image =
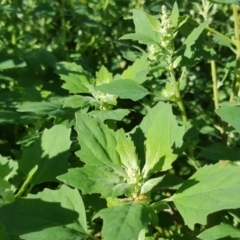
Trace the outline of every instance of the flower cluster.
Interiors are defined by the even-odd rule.
[[[161,21],[159,25],[158,32],[160,35],[160,40],[159,44],[150,44],[147,46],[148,52],[148,57],[150,61],[151,65],[159,61],[160,58],[164,56],[168,63],[168,59],[171,58],[174,52],[174,39],[176,35],[176,24],[171,21],[169,13],[165,5],[163,5],[162,8],[162,14],[160,19]]]

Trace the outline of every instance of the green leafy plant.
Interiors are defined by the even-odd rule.
[[[43,50],[16,58],[7,57],[0,65],[3,73],[1,91],[7,100],[0,102],[0,122],[8,133],[13,126],[15,146],[0,155],[0,239],[56,240],[97,239],[115,240],[194,239],[239,239],[240,200],[239,133],[240,129],[239,92],[239,58],[240,54],[238,16],[239,1],[200,1],[185,2],[180,8],[176,2],[171,5],[151,5],[143,11],[144,3],[135,0],[132,15],[134,28],[126,29],[119,41],[124,47],[125,41],[129,49],[122,52],[126,66],[117,68],[113,60],[116,53],[109,47],[109,58],[114,66],[107,66],[104,50],[95,65],[81,64],[67,47],[67,31],[69,26],[76,27],[71,18],[67,18],[63,10],[54,11],[53,5],[35,5],[34,11],[24,17],[32,20],[31,14],[38,16],[40,31],[50,31],[55,14],[60,15],[62,34],[44,47],[54,50],[53,53]],[[117,5],[109,1],[69,2],[62,1],[61,5],[73,15],[82,15],[86,25],[94,27],[103,26],[93,16],[101,11],[105,14],[102,18],[114,26],[113,16],[118,16]],[[92,46],[91,52],[97,47],[105,46],[102,37],[87,35],[76,40],[75,50],[80,48],[80,40],[87,42],[80,53],[85,57],[87,47]],[[30,71],[32,58],[41,65],[34,64],[33,75],[37,79],[24,94],[25,78]],[[228,22],[220,28],[218,23],[225,17],[229,18],[230,6],[233,12],[234,29]],[[13,11],[18,15],[27,7],[4,4],[3,8]],[[12,45],[17,45],[16,31],[11,36]],[[19,87],[13,79],[14,74],[20,78]],[[18,51],[9,44],[9,54]],[[191,6],[191,12],[184,14],[187,6]],[[38,31],[34,25],[30,25],[32,32]],[[36,96],[31,97],[30,90],[36,91]],[[50,74],[45,83],[40,79]],[[56,54],[58,47],[62,47],[62,53]],[[105,38],[108,31],[102,27]],[[86,15],[91,9],[95,14]],[[10,21],[7,13],[4,18]],[[8,44],[4,40],[1,46]]]

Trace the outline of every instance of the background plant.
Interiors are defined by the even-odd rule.
[[[1,49],[1,80],[0,121],[1,125],[0,216],[0,239],[192,239],[239,239],[239,233],[239,123],[239,106],[238,102],[239,80],[239,62],[238,1],[202,1],[183,1],[181,5],[173,2],[168,3],[133,1],[56,1],[52,3],[41,1],[1,2],[1,20],[2,32],[0,45]]]

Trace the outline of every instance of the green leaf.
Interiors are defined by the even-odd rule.
[[[88,86],[92,84],[94,81],[91,75],[87,72],[80,66],[74,63],[62,62],[60,62],[56,64],[56,73],[61,76],[60,77],[61,79],[65,81],[65,82],[62,86],[63,88],[68,90],[71,93],[89,93]]]
[[[122,195],[126,192],[127,185],[123,184],[123,179],[118,174],[114,173],[112,169],[104,166],[85,166],[87,167],[70,169],[67,173],[58,177],[58,179],[62,181],[67,184],[82,190],[84,194],[99,193],[104,197],[114,197]]]
[[[45,129],[40,140],[36,141],[32,147],[24,150],[23,153],[22,158],[19,162],[19,166],[22,171],[27,175],[35,166],[38,166],[38,170],[34,174],[32,177],[31,182],[32,185],[50,181],[56,181],[55,177],[66,172],[68,167],[68,163],[67,163],[69,155],[70,155],[68,151],[70,147],[71,143],[70,138],[71,129],[67,129],[64,125],[56,125],[49,129]]]
[[[172,26],[176,27],[178,25],[179,11],[178,6],[176,1],[173,6],[170,18],[170,20],[172,24]]]
[[[62,104],[58,102],[28,102],[24,103],[19,107],[17,111],[22,112],[33,112],[40,115],[48,115],[55,116],[60,114],[63,112],[62,109]]]
[[[122,79],[120,79],[107,84],[99,85],[101,86],[96,86],[96,89],[104,93],[108,93],[111,94],[116,95],[123,99],[131,99],[134,101],[140,100],[141,99],[147,95],[149,94],[148,90],[146,89],[136,82],[132,80]]]
[[[118,39],[121,40],[135,40],[141,42],[139,43],[152,44],[156,44],[155,40],[154,40],[150,37],[144,34],[138,33],[129,33],[131,34],[127,34],[123,36],[120,38]]]
[[[23,239],[32,240],[40,239],[43,240],[59,240],[66,239],[73,240],[82,235],[86,235],[87,228],[85,210],[79,191],[71,189],[66,186],[62,186],[60,190],[50,190],[46,189],[36,195],[31,195],[27,198],[17,198],[13,203],[5,205],[0,209],[0,221],[5,225],[7,233],[18,235]]]
[[[88,106],[96,106],[100,104],[100,102],[95,99],[91,97],[76,95],[71,96],[67,97],[64,101],[63,107],[66,108],[72,108],[78,110],[76,109],[84,108]]]
[[[147,80],[147,75],[149,71],[149,63],[147,59],[147,55],[143,55],[143,56],[135,61],[132,66],[129,66],[123,73],[121,77],[121,79],[130,79],[135,81],[141,84]]]
[[[4,225],[0,223],[0,239],[3,240],[19,240],[21,239],[17,236],[16,236],[6,233]]]
[[[157,43],[159,43],[160,37],[159,38],[159,33],[157,33],[158,27],[159,25],[158,20],[157,20],[152,16],[142,11],[134,9],[133,12],[133,19],[135,27],[135,32],[139,34],[144,34],[142,35],[148,36],[154,41]]]
[[[78,140],[81,146],[81,150],[77,152],[77,156],[84,162],[88,165],[95,166],[107,166],[113,169],[118,172],[121,168],[121,163],[120,158],[115,148],[117,145],[115,133],[111,130],[103,123],[98,119],[89,117],[89,116],[78,113],[76,115],[76,126],[75,128],[78,134]]]
[[[104,239],[109,240],[129,240],[138,239],[139,234],[142,229],[146,229],[148,224],[154,221],[151,213],[149,207],[139,202],[133,202],[131,203],[126,203],[119,206],[113,207],[106,209],[100,210],[94,217],[94,219],[101,217],[103,221],[102,235]]]
[[[152,108],[144,118],[140,125],[140,127],[144,133],[146,137],[146,162],[143,171],[145,177],[151,172],[158,171],[163,171],[168,170],[171,166],[172,162],[176,160],[178,154],[174,152],[183,145],[183,136],[185,132],[184,127],[180,127],[177,122],[175,116],[173,115],[171,105],[168,103],[159,102],[156,106]]]
[[[18,163],[17,162],[10,159],[7,159],[7,158],[0,155],[0,178],[1,178],[5,180],[7,180],[13,176],[16,172],[18,167]]]
[[[106,120],[110,120],[121,121],[124,117],[130,113],[130,111],[126,109],[118,109],[114,110],[103,111],[99,110],[95,110],[88,113],[89,116],[97,117],[98,118],[103,122]]]
[[[214,42],[218,44],[226,47],[231,48],[231,43],[224,38],[216,34],[210,34],[213,36],[212,39]]]
[[[203,239],[204,240],[213,240],[224,239],[235,238],[239,239],[240,237],[240,231],[239,229],[229,225],[225,224],[222,224],[215,226],[208,229],[203,232],[196,237]]]
[[[208,23],[206,22],[204,22],[202,23],[191,32],[183,44],[185,47],[186,45],[185,53],[184,51],[184,56],[190,59],[194,53],[194,48],[192,47],[203,31],[206,27]]]
[[[164,176],[161,176],[161,177],[149,179],[149,180],[145,182],[141,188],[141,193],[139,194],[144,194],[149,192],[157,185],[161,182]]]
[[[186,225],[193,229],[195,223],[198,223],[204,225],[206,224],[206,219],[208,214],[225,209],[233,209],[240,208],[240,197],[239,193],[240,189],[240,180],[239,176],[240,172],[240,166],[229,164],[227,166],[220,168],[218,163],[214,165],[207,165],[197,170],[197,172],[184,183],[173,196],[172,198],[178,210],[182,216]]]
[[[226,4],[233,4],[240,5],[240,0],[208,0],[213,3]]]
[[[236,106],[232,106],[224,105],[217,109],[215,110],[217,114],[221,117],[222,120],[230,124],[239,132],[240,132],[240,107]]]
[[[216,160],[221,160],[225,159],[226,160],[235,161],[240,160],[240,154],[238,150],[227,147],[226,146],[219,143],[214,143],[216,144],[213,144],[201,149],[200,155],[205,157],[207,159],[213,160],[218,161]]]
[[[111,82],[113,78],[112,73],[109,72],[105,66],[101,66],[100,70],[96,73],[96,85],[100,85],[102,84]]]
[[[7,59],[0,62],[0,69],[2,70],[14,68],[20,68],[25,67],[27,66],[26,62],[17,58],[9,58],[11,59]]]
[[[126,169],[138,171],[139,169],[138,165],[139,167],[138,159],[136,153],[135,147],[133,143],[130,138],[126,136],[124,131],[122,130],[124,129],[120,129],[117,133],[117,144],[116,149],[120,157],[122,163],[126,168]]]

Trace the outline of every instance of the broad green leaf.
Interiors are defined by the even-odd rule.
[[[145,177],[150,173],[156,171],[163,171],[168,170],[171,166],[172,162],[175,161],[178,155],[174,151],[181,147],[183,143],[183,136],[185,132],[184,127],[180,127],[177,122],[175,116],[173,115],[171,105],[167,103],[160,102],[152,108],[144,118],[140,126],[146,137],[146,162],[143,171]]]
[[[130,113],[130,111],[126,109],[117,109],[115,110],[102,111],[100,110],[95,110],[88,113],[89,116],[93,116],[99,118],[103,123],[106,120],[110,119],[111,120],[121,121],[122,119]]]
[[[1,70],[13,68],[19,68],[26,67],[27,65],[25,61],[15,58],[11,58],[0,62],[0,68]]]
[[[191,58],[194,53],[194,48],[192,47],[195,43],[196,41],[199,37],[207,25],[208,23],[206,22],[204,22],[202,23],[192,31],[183,44],[184,45],[186,46],[185,53],[184,51],[184,56],[188,58]]]
[[[157,33],[158,27],[158,23],[156,19],[152,16],[142,11],[134,9],[133,12],[133,19],[135,27],[135,32],[138,34],[142,34],[151,38],[151,39],[157,43],[159,43],[160,37],[159,38],[159,33]]]
[[[219,108],[220,109],[215,110],[217,114],[221,117],[222,120],[230,124],[239,132],[240,132],[240,107],[236,106],[230,106],[224,105]]]
[[[82,235],[86,235],[87,227],[86,222],[85,209],[80,195],[77,189],[73,190],[66,186],[62,186],[60,190],[50,190],[46,189],[36,195],[31,195],[27,198],[17,198],[13,203],[3,206],[0,210],[0,221],[5,225],[7,233],[19,235],[22,238],[28,240],[35,240],[39,239],[44,240],[61,240],[63,239],[74,240]]]
[[[154,178],[150,179],[145,182],[141,188],[141,190],[140,194],[144,194],[149,192],[157,185],[161,182],[164,176],[156,178]]]
[[[120,79],[107,84],[99,85],[101,86],[96,86],[96,89],[104,93],[108,93],[111,94],[116,95],[123,99],[131,99],[134,101],[140,100],[141,99],[147,95],[149,94],[148,90],[146,89],[135,81],[131,80],[124,79]]]
[[[58,177],[58,179],[62,181],[67,184],[82,190],[84,194],[98,193],[102,195],[102,197],[114,197],[118,196],[123,195],[126,191],[127,184],[123,184],[123,178],[118,175],[119,174],[114,173],[112,169],[104,166],[85,166],[87,167],[70,169],[67,173]]]
[[[105,66],[101,66],[100,70],[96,73],[96,85],[100,85],[102,84],[111,82],[113,78],[112,73],[109,72]]]
[[[147,75],[149,71],[149,63],[147,59],[147,55],[143,55],[143,56],[135,61],[132,66],[129,66],[123,73],[121,77],[123,79],[130,79],[135,81],[141,84],[147,80]]]
[[[141,42],[139,43],[150,44],[156,44],[156,41],[151,38],[151,37],[144,34],[138,33],[129,33],[131,34],[127,34],[123,36],[120,38],[118,39],[121,40],[135,40]]]
[[[215,160],[228,160],[233,161],[240,160],[240,153],[238,150],[227,147],[222,144],[218,143],[215,143],[213,144],[201,149],[200,155],[205,157],[206,159]]]
[[[217,225],[206,230],[197,236],[199,238],[205,240],[214,240],[235,238],[239,239],[240,237],[240,231],[239,229],[229,225],[225,224],[219,224],[221,225]]]
[[[94,81],[91,75],[87,72],[80,66],[74,63],[62,62],[60,62],[56,64],[56,72],[65,83],[62,86],[63,88],[68,90],[71,93],[89,93],[88,86],[94,82]]]
[[[240,5],[240,0],[208,0],[213,3],[226,4],[233,4]]]
[[[142,229],[147,228],[147,225],[153,221],[154,223],[154,217],[150,211],[149,207],[139,202],[134,202],[130,203],[126,203],[118,206],[105,209],[99,211],[94,217],[94,219],[101,217],[103,221],[102,235],[104,239],[109,240],[129,240],[138,239],[139,234]]]
[[[122,163],[128,170],[137,171],[139,170],[138,157],[137,158],[135,147],[131,139],[125,135],[125,133],[122,128],[121,130],[118,130],[116,140],[117,138],[117,144],[116,149],[120,157]]]
[[[0,239],[3,240],[19,240],[21,239],[17,236],[10,234],[6,233],[5,228],[1,222],[0,224]]]
[[[239,193],[240,189],[240,180],[239,176],[240,172],[240,166],[229,164],[227,166],[220,168],[218,163],[214,165],[207,165],[197,170],[197,172],[184,183],[173,196],[172,198],[178,210],[182,216],[186,225],[193,229],[195,223],[198,223],[204,225],[206,224],[207,216],[208,214],[225,209],[233,209],[240,208],[240,197]]]
[[[78,140],[81,146],[81,150],[77,152],[77,156],[84,162],[88,165],[93,166],[107,166],[113,169],[117,172],[121,170],[121,163],[120,158],[115,148],[116,148],[117,144],[116,139],[116,134],[103,123],[103,122],[96,118],[92,118],[86,115],[78,113],[76,115],[76,126],[75,128],[78,134]]]
[[[69,149],[71,144],[70,137],[71,130],[62,125],[56,125],[49,129],[45,129],[40,139],[34,143],[33,147],[25,149],[23,152],[22,158],[19,162],[19,166],[22,171],[27,175],[35,166],[39,166],[37,170],[32,177],[31,184],[33,185],[45,182],[52,181],[56,181],[55,177],[66,172],[68,167],[68,163],[67,163],[69,155]]]

